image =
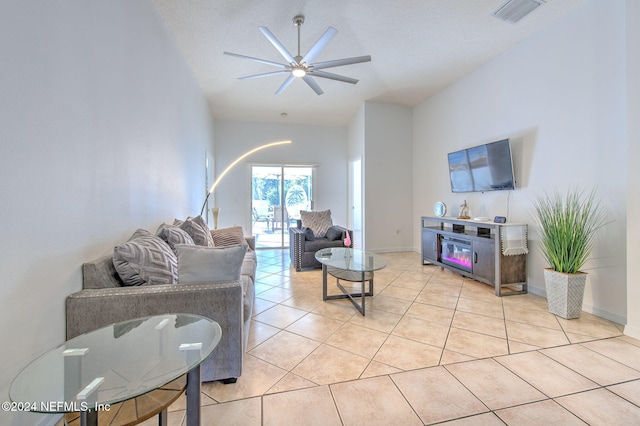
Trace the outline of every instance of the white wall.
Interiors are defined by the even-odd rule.
[[[640,276],[637,269],[637,261],[640,257],[640,223],[637,219],[640,215],[640,200],[638,196],[640,188],[640,168],[636,166],[640,155],[640,120],[636,119],[640,116],[640,53],[638,47],[640,40],[640,28],[637,24],[640,19],[640,3],[636,0],[626,0],[626,24],[627,38],[626,48],[627,58],[627,130],[628,134],[627,177],[627,217],[632,219],[627,222],[627,323],[624,333],[640,340],[640,310],[637,305],[640,300]]]
[[[413,193],[412,170],[409,166],[412,162],[412,116],[411,108],[392,104],[364,102],[364,193],[365,217],[364,228],[365,249],[375,251],[411,251],[414,228],[412,217]]]
[[[115,243],[128,237],[138,226],[153,230],[163,221],[193,213],[202,201],[205,150],[213,150],[213,125],[205,99],[149,1],[68,1],[4,0],[0,4],[0,177],[1,221],[0,269],[3,277],[0,286],[0,341],[4,342],[0,357],[0,392],[7,401],[10,382],[29,361],[65,340],[65,296],[81,288],[81,263],[111,252]],[[31,425],[38,421],[53,421],[56,417],[4,412],[0,412],[0,424]]]
[[[432,215],[434,201],[443,201],[449,208],[448,215],[458,215],[458,205],[466,198],[473,216],[507,215],[509,221],[531,223],[531,201],[536,194],[555,186],[562,191],[575,184],[590,188],[595,185],[604,203],[611,208],[614,221],[601,233],[591,259],[584,268],[589,273],[583,309],[622,323],[626,317],[626,218],[627,174],[625,46],[625,1],[603,2],[593,0],[436,95],[414,109],[414,247],[420,247],[418,219],[421,215]],[[517,183],[516,191],[491,193],[451,194],[448,178],[446,153],[506,137],[511,138]],[[538,251],[537,234],[530,227],[531,253],[528,258],[528,277],[531,292],[544,294],[543,260]]]
[[[348,208],[357,214],[357,210],[354,206],[356,202],[360,202],[360,218],[352,219],[350,211],[347,225],[349,229],[354,230],[353,247],[359,249],[363,249],[366,244],[362,230],[364,223],[363,217],[366,217],[365,201],[366,193],[366,178],[363,165],[365,148],[365,123],[364,104],[362,104],[351,121],[348,127],[348,161],[351,162],[357,159],[360,159],[361,187],[359,192],[360,200],[353,200],[357,196],[355,191],[351,190],[353,186],[352,177],[349,175],[348,188]]]
[[[223,179],[212,196],[215,201],[210,206],[220,207],[219,227],[242,225],[247,235],[251,231],[251,164],[317,164],[313,185],[314,210],[331,209],[334,224],[345,226],[347,222],[347,127],[342,127],[227,121],[216,121],[215,128],[216,149],[215,154],[215,165],[216,173],[220,173],[237,158],[251,149],[269,142],[284,140],[292,140],[292,144],[269,148],[255,153],[232,169]]]

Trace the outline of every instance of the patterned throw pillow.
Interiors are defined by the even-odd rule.
[[[195,244],[198,245],[212,247],[214,244],[209,231],[205,224],[204,228],[200,223],[201,221],[196,218],[189,217],[179,225],[180,228],[188,233],[192,238]]]
[[[210,231],[211,236],[215,247],[222,247],[246,244],[247,243],[241,226],[232,226],[234,227],[223,228]]]
[[[162,223],[156,231],[156,235],[168,244],[173,251],[176,252],[175,246],[178,244],[184,244],[193,245],[195,244],[192,238],[188,233],[177,226]]]
[[[177,260],[176,256],[168,245],[158,237],[153,235],[147,231],[138,229],[127,242],[116,245],[114,249],[113,260],[114,266],[124,285],[131,286],[163,284],[172,284],[177,282]]]
[[[307,228],[311,228],[316,238],[324,237],[328,229],[333,225],[331,217],[331,210],[325,210],[323,211],[300,211],[301,217],[302,227]]]

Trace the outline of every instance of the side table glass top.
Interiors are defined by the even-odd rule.
[[[99,404],[112,404],[127,400],[153,390],[170,382],[198,366],[213,350],[220,340],[221,332],[220,326],[212,320],[198,315],[184,314],[154,316],[121,322],[78,336],[47,352],[25,367],[14,380],[9,391],[10,399],[14,402],[29,404],[27,408],[31,411],[46,412],[66,412],[91,410]]]
[[[353,249],[344,247],[333,247],[319,250],[314,257],[321,263],[331,267],[347,271],[364,272],[372,272],[386,267],[386,260],[382,257],[374,253],[357,249]]]

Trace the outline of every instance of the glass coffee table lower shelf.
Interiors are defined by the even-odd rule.
[[[176,401],[186,391],[186,374],[179,378],[155,390],[135,398],[112,405],[108,411],[104,410],[98,412],[98,426],[129,426],[136,425],[156,416],[158,416],[158,425],[168,425],[168,407]],[[64,426],[80,426],[81,421],[79,412],[65,413],[64,420]]]
[[[316,259],[322,264],[323,276],[323,300],[348,299],[364,317],[365,313],[365,296],[373,296],[374,276],[374,271],[384,268],[386,264],[386,260],[380,256],[373,253],[357,249],[335,247],[319,250],[315,255]],[[342,293],[328,295],[328,274],[336,279],[336,285]],[[348,290],[340,280],[355,283],[360,283],[359,291]]]

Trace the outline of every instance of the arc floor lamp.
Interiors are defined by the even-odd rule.
[[[284,140],[265,144],[250,150],[243,154],[231,163],[215,180],[206,195],[200,214],[201,215],[203,214],[209,197],[215,190],[219,183],[222,179],[234,166],[247,157],[258,151],[268,148],[281,145],[289,144],[293,141],[289,140]]]

